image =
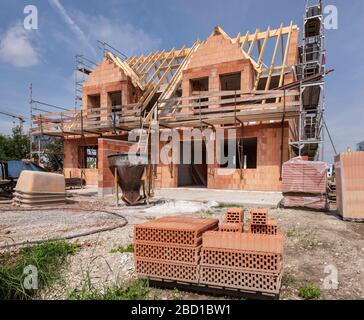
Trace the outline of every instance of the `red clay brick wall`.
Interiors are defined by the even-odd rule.
[[[133,86],[129,78],[124,73],[124,72],[113,63],[106,60],[101,62],[89,76],[84,85],[83,92],[83,109],[87,110],[88,102],[88,95],[100,94],[100,101],[101,107],[108,107],[107,110],[104,110],[101,117],[102,120],[107,120],[106,112],[111,110],[110,104],[108,102],[108,92],[122,91],[122,104],[124,105],[137,102],[142,94],[141,90]]]
[[[215,64],[220,64],[236,60],[243,59],[244,56],[238,44],[237,43],[233,44],[230,40],[221,35],[214,35],[216,36],[211,36],[200,46],[196,52],[192,57],[188,66],[188,69],[212,65]]]
[[[97,137],[85,137],[83,138],[65,138],[64,143],[64,174],[66,178],[74,177],[81,178],[81,170],[80,166],[82,162],[79,158],[80,156],[79,147],[93,145],[97,145]],[[97,185],[97,169],[84,169],[85,176],[83,177],[86,181],[86,185]]]
[[[111,154],[116,153],[128,152],[130,145],[128,141],[121,140],[117,140],[102,138],[98,138],[98,156],[99,160],[98,173],[98,191],[99,195],[103,196],[105,195],[114,193],[114,177],[108,166],[108,160],[107,156]]]
[[[240,169],[235,170],[234,174],[226,175],[220,175],[217,173],[224,173],[228,169],[221,169],[216,166],[209,165],[208,176],[208,188],[217,189],[224,189],[266,191],[282,191],[282,184],[279,179],[280,175],[281,155],[280,151],[281,145],[281,124],[263,124],[261,125],[245,127],[243,135],[246,138],[253,137],[257,137],[257,169],[247,169],[243,170],[243,180],[240,176]],[[286,122],[284,130],[283,151],[283,162],[288,161],[288,125]],[[240,137],[239,130],[236,135]],[[214,175],[211,174],[213,169]]]

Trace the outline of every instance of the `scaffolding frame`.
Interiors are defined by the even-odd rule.
[[[299,133],[299,140],[290,143],[297,155],[301,156],[303,155],[308,156],[310,160],[318,160],[323,158],[323,150],[325,137],[323,128],[325,111],[325,78],[327,74],[326,69],[326,57],[323,6],[322,0],[318,0],[318,3],[312,4],[307,0],[303,20],[303,36],[302,45],[299,50],[300,52],[300,63],[296,66],[296,70],[300,84],[300,100]],[[311,82],[306,80],[312,78]]]

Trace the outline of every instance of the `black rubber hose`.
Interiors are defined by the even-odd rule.
[[[77,233],[72,235],[60,237],[45,239],[33,240],[18,242],[1,246],[0,245],[0,250],[18,246],[21,246],[35,244],[39,244],[47,242],[52,242],[56,241],[69,240],[82,237],[88,236],[93,234],[105,232],[114,230],[120,228],[125,227],[128,223],[127,219],[123,216],[111,211],[99,210],[98,212],[114,215],[124,220],[122,223],[109,227],[102,228],[91,231],[81,233]],[[92,212],[96,212],[96,210],[90,210],[78,208],[39,208],[35,209],[28,210],[22,209],[3,209],[4,212],[9,211],[28,211],[61,210],[68,210],[73,209],[83,211]]]

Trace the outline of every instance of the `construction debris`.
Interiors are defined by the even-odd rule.
[[[337,207],[344,220],[364,221],[364,152],[349,152],[338,155],[335,159],[336,184],[337,194]]]
[[[66,203],[65,179],[63,175],[53,173],[30,171],[24,170],[21,173],[16,186],[14,195],[13,204],[25,207],[28,207],[44,205],[57,205]]]

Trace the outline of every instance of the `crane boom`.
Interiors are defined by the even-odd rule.
[[[17,115],[15,114],[2,111],[0,111],[0,115],[1,114],[14,118],[15,118],[19,120],[20,120],[21,123],[24,123],[25,121],[25,117],[20,115]]]

